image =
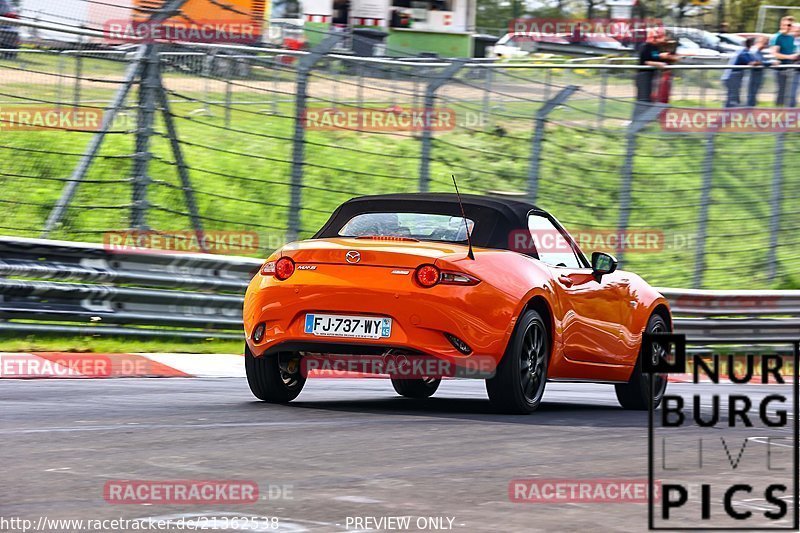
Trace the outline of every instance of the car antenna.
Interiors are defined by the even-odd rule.
[[[464,207],[461,198],[456,179],[453,174],[452,177],[460,208],[464,222],[466,231],[467,239],[469,248],[467,257],[470,259],[475,260],[471,239],[468,222],[465,213]]]

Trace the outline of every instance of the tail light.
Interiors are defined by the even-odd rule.
[[[295,263],[290,257],[283,257],[275,261],[270,261],[264,264],[261,270],[261,274],[267,276],[273,276],[280,280],[286,280],[295,272]]]
[[[11,19],[19,19],[19,15],[13,11],[1,16]]]
[[[261,274],[267,276],[273,276],[275,273],[275,268],[276,262],[274,261],[269,261],[264,264],[261,269]]]
[[[439,269],[432,265],[422,265],[416,270],[415,276],[418,283],[422,286],[426,288],[432,287],[438,284],[441,273]]]
[[[451,285],[472,286],[477,284],[481,281],[479,279],[461,272],[449,271],[442,271],[433,265],[422,265],[416,270],[415,277],[417,281],[422,287],[429,288],[439,284]]]
[[[463,285],[470,286],[478,284],[480,280],[474,277],[460,272],[445,271],[441,273],[440,279],[440,283],[451,285]]]
[[[276,261],[275,268],[275,277],[280,280],[286,280],[294,273],[295,269],[295,265],[293,260],[287,257],[283,257]]]

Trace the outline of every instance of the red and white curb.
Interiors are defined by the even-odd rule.
[[[177,377],[228,378],[246,378],[242,354],[134,353],[118,353],[112,354],[94,353],[34,352],[0,352],[0,379],[87,378]],[[310,378],[388,378],[388,375],[324,369],[310,370]],[[692,383],[693,374],[670,374],[668,381],[678,383]],[[720,381],[728,381],[721,373]],[[701,381],[708,382],[708,378],[702,377]]]
[[[113,354],[93,353],[35,352],[0,352],[0,379],[36,379],[59,378],[77,379],[84,378],[180,377],[196,377],[215,378],[224,377],[245,378],[243,354],[194,354],[172,353],[117,353]],[[353,372],[334,372],[322,369],[309,372],[312,378],[342,377],[355,378],[381,378],[386,376]]]

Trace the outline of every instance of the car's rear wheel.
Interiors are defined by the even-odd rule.
[[[540,314],[534,310],[529,310],[521,318],[505,354],[498,366],[494,377],[486,381],[486,387],[491,403],[500,411],[512,414],[529,414],[536,410],[540,404],[544,393],[547,377],[547,371],[550,355],[550,342],[545,323]]]
[[[642,369],[642,357],[643,349],[640,349],[640,353],[633,371],[628,382],[624,384],[619,384],[615,386],[617,398],[623,408],[633,410],[649,410],[650,380],[653,379],[653,404],[654,408],[659,406],[663,398],[667,384],[667,377],[663,374],[645,374]],[[661,315],[653,314],[649,319],[646,330],[649,333],[668,333],[670,330],[666,321]],[[667,347],[659,343],[653,343],[652,352],[653,359],[662,358],[667,355]]]
[[[268,356],[254,357],[246,345],[245,350],[245,365],[247,380],[252,393],[260,400],[271,403],[286,403],[295,399],[303,389],[306,379],[301,373],[300,354],[292,352],[283,352]]]
[[[398,379],[392,378],[391,380],[394,390],[399,394],[404,397],[421,399],[430,397],[436,392],[441,382],[440,378],[403,379]]]

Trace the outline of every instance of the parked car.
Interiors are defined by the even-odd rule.
[[[684,38],[690,40],[695,43],[701,48],[716,51],[721,54],[737,52],[741,47],[741,45],[732,44],[724,41],[716,35],[707,31],[694,28],[671,27],[667,28],[667,32],[679,39]]]
[[[631,51],[632,48],[623,44],[618,40],[610,36],[597,33],[580,33],[582,34],[562,35],[558,35],[565,38],[572,44],[605,50],[612,52],[624,52]]]
[[[746,37],[742,35],[733,33],[719,33],[717,35],[721,42],[735,46],[739,47],[743,47],[745,43]]]
[[[494,56],[503,59],[510,59],[526,57],[530,54],[538,51],[540,43],[546,43],[558,45],[570,45],[569,41],[562,36],[548,35],[540,35],[525,33],[508,33],[498,40],[493,49]]]
[[[485,379],[490,402],[503,412],[528,414],[540,405],[547,380],[615,383],[618,401],[624,408],[641,410],[660,403],[667,385],[664,375],[645,373],[642,357],[664,358],[668,348],[656,340],[645,347],[643,333],[668,333],[672,322],[668,301],[635,273],[617,270],[617,261],[608,253],[594,252],[588,260],[575,241],[552,215],[528,202],[500,197],[438,193],[432,194],[393,194],[355,198],[342,204],[312,238],[287,244],[272,254],[249,284],[244,300],[245,366],[250,391],[258,398],[269,403],[286,403],[298,397],[308,377],[309,362],[341,357],[350,363],[369,357],[399,357],[421,371],[415,377],[388,372],[398,395],[422,399],[434,395],[447,368],[481,368],[490,374],[461,376]]]
[[[19,26],[8,24],[4,24],[0,21],[0,48],[4,51],[0,52],[0,57],[5,58],[15,58],[17,54],[16,51],[20,46],[20,31]],[[18,14],[8,0],[0,0],[0,16],[14,19],[18,18]]]
[[[720,58],[722,54],[716,50],[702,47],[696,42],[684,36],[680,37],[677,37],[677,43],[676,54],[683,56],[691,56],[703,58]]]

